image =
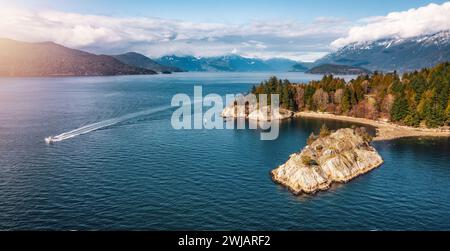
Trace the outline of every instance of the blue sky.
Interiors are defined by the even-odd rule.
[[[316,0],[239,0],[216,1],[210,0],[160,0],[156,1],[130,0],[126,1],[86,0],[71,1],[65,0],[20,0],[12,1],[0,0],[0,36],[29,42],[53,41],[66,46],[85,50],[95,53],[116,54],[129,51],[135,51],[151,57],[157,57],[170,54],[202,56],[215,56],[227,54],[238,54],[243,56],[263,58],[284,57],[301,61],[313,61],[340,47],[351,43],[368,41],[388,37],[396,37],[405,38],[450,29],[450,2],[438,0],[431,1],[423,0],[332,1]]]
[[[442,3],[446,1],[414,0],[383,0],[369,1],[341,0],[337,1],[325,0],[224,0],[159,0],[155,1],[145,0],[112,1],[104,0],[38,0],[15,0],[17,6],[44,9],[53,9],[71,12],[118,16],[147,16],[203,22],[227,22],[236,23],[259,19],[273,19],[286,18],[304,21],[311,20],[317,17],[326,16],[342,17],[351,20],[355,20],[370,16],[376,16],[385,15],[390,12],[416,8],[431,3]]]

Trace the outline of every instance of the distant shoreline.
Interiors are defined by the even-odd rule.
[[[298,112],[293,116],[297,117],[314,118],[328,119],[344,121],[357,123],[364,124],[372,126],[376,128],[376,135],[372,141],[382,141],[395,139],[409,137],[450,137],[450,128],[418,128],[406,126],[397,125],[392,123],[382,121],[378,121],[362,118],[353,117],[340,115],[336,115],[328,113],[312,112]]]

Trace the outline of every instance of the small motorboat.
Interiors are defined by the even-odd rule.
[[[46,143],[49,144],[53,144],[54,142],[54,140],[52,136],[48,137],[46,137],[45,140]]]

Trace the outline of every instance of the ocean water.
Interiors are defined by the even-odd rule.
[[[274,74],[268,73],[182,73],[170,75],[70,78],[0,78],[0,230],[7,230],[443,230],[450,230],[450,143],[448,139],[404,139],[374,144],[386,162],[381,167],[346,184],[335,185],[329,191],[311,195],[294,196],[286,189],[272,182],[268,172],[287,160],[292,153],[301,150],[311,132],[318,131],[324,122],[332,129],[351,126],[350,123],[312,119],[295,119],[282,122],[278,140],[261,142],[258,130],[173,130],[170,121],[173,110],[170,106],[171,97],[177,93],[193,94],[193,85],[202,85],[204,94],[217,93],[221,95],[245,92],[252,86]],[[305,81],[321,77],[299,73],[276,73],[277,76],[295,81]],[[61,140],[52,145],[45,144],[44,137],[59,135]]]

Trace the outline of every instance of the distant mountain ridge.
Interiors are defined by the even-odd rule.
[[[315,74],[321,74],[346,75],[352,75],[369,74],[372,72],[362,67],[344,65],[330,64],[321,64],[323,65],[316,66],[306,71],[306,73]]]
[[[402,72],[411,71],[433,66],[439,63],[450,61],[450,30],[445,30],[437,33],[404,39],[392,37],[374,41],[353,43],[345,46],[312,63],[298,62],[284,58],[261,59],[257,58],[249,58],[234,54],[212,57],[177,56],[173,55],[152,59],[136,52],[131,52],[112,56],[104,55],[98,55],[62,46],[52,42],[30,43],[0,38],[0,76],[98,76],[166,73],[183,71],[216,72],[287,72],[292,71],[322,74],[326,72],[337,74],[342,74],[358,67],[363,68],[356,71],[392,71],[396,70]],[[324,68],[315,68],[322,65],[328,65]],[[350,66],[354,68],[342,67],[337,65]]]
[[[303,63],[297,63],[291,67],[290,71],[295,72],[305,72],[311,67],[309,67]],[[310,64],[309,66],[311,66]]]
[[[156,72],[166,73],[173,72],[180,72],[184,71],[177,67],[173,66],[167,66],[160,64],[153,60],[141,54],[134,52],[130,52],[118,55],[113,55],[111,56],[126,64],[141,68],[152,70]]]
[[[229,55],[214,57],[203,57],[199,58],[191,56],[177,56],[173,55],[165,56],[154,60],[158,63],[164,65],[177,67],[186,71],[194,71],[203,72],[207,71],[230,72],[247,72],[270,71],[290,71],[297,62],[293,60],[282,58],[275,58],[266,60],[255,58],[248,58],[233,54]]]
[[[315,62],[315,65],[326,64],[339,64],[364,67],[372,71],[380,70],[381,71],[390,71],[397,70],[402,72],[415,70],[427,67],[431,67],[442,62],[450,61],[450,30],[445,30],[440,32],[432,34],[403,39],[393,37],[374,41],[360,43],[353,43],[343,47],[337,51],[329,54]]]
[[[316,71],[308,71],[309,69],[326,64],[337,65],[342,65],[356,67],[362,67],[356,72],[371,71],[392,71],[396,70],[402,72],[411,71],[433,66],[440,63],[450,61],[450,30],[446,30],[432,34],[419,36],[405,39],[393,37],[374,41],[353,43],[345,46],[312,63],[297,62],[293,60],[281,58],[277,58],[265,60],[254,58],[248,58],[237,55],[228,55],[216,57],[209,57],[177,56],[174,55],[162,57],[154,60],[159,64],[178,67],[186,71],[213,71],[246,72],[269,71],[318,72]],[[347,71],[341,67],[338,70],[335,66],[337,71]]]
[[[52,42],[30,43],[17,41],[3,38],[0,41],[0,76],[96,76],[119,75],[130,75],[157,74],[154,71],[125,64],[110,56],[104,55],[97,55],[82,51],[68,48]]]

